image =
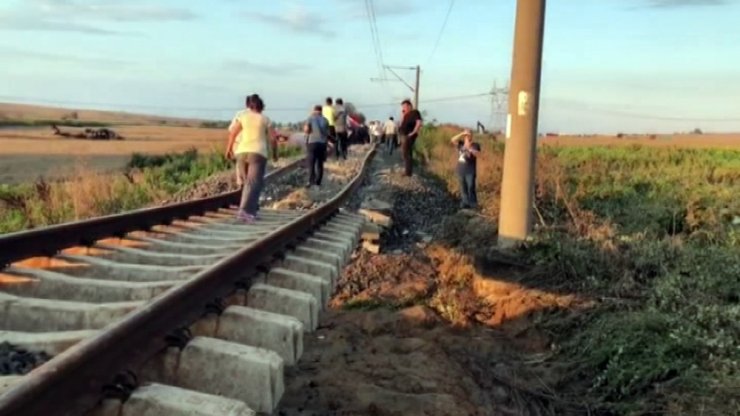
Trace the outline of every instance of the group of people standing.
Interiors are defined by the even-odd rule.
[[[312,113],[304,124],[303,131],[305,135],[307,162],[309,173],[309,181],[305,187],[320,186],[323,178],[324,164],[330,147],[334,149],[336,159],[347,159],[349,143],[349,118],[342,99],[338,97],[335,102],[331,97],[327,97],[323,106],[319,105],[314,106]]]
[[[369,124],[371,143],[378,143],[385,146],[386,152],[390,155],[392,155],[394,150],[398,147],[398,126],[392,115],[385,123],[381,123],[381,121],[371,121]]]
[[[229,128],[226,157],[236,160],[237,183],[243,188],[237,220],[247,223],[254,223],[258,218],[259,198],[263,188],[267,162],[270,152],[276,158],[279,135],[272,127],[270,119],[263,114],[265,103],[257,93],[246,98],[246,108],[236,114]],[[348,113],[341,98],[334,100],[329,96],[323,105],[315,105],[303,127],[309,176],[307,187],[321,186],[324,172],[324,166],[329,150],[333,148],[336,159],[347,159],[350,131],[353,120]],[[413,148],[422,128],[423,120],[419,111],[415,109],[409,99],[401,103],[401,121],[397,124],[392,116],[382,126],[379,121],[372,123],[369,134],[373,143],[384,141],[388,155],[392,154],[400,141],[405,176],[413,176]],[[475,142],[469,129],[451,138],[458,151],[458,171],[464,208],[474,208],[478,202],[475,189],[476,175],[476,161],[481,147]]]

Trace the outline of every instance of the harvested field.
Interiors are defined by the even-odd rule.
[[[146,154],[160,154],[183,151],[193,148],[202,151],[208,151],[223,145],[226,139],[225,130],[218,129],[199,128],[200,120],[185,120],[121,113],[64,109],[8,104],[0,104],[0,120],[34,122],[41,120],[59,120],[72,113],[76,113],[75,122],[111,123],[110,128],[126,139],[113,141],[72,139],[54,135],[49,126],[8,126],[0,128],[0,183],[17,183],[31,181],[41,176],[48,178],[65,177],[81,166],[97,171],[114,171],[122,168],[134,152]],[[83,128],[71,127],[60,127],[63,131],[73,133],[83,132]]]
[[[50,128],[25,129],[0,129],[0,183],[16,183],[33,180],[40,176],[55,178],[68,175],[75,167],[80,165],[99,171],[109,171],[121,169],[133,153],[158,154],[183,151],[193,148],[203,151],[209,151],[222,146],[225,140],[224,130],[178,127],[154,126],[123,126],[113,128],[119,134],[123,135],[126,139],[112,141],[71,139],[54,136]],[[65,128],[65,131],[75,131],[81,129]]]
[[[0,103],[0,121],[6,121],[19,120],[23,121],[56,120],[68,119],[83,122],[92,122],[118,124],[149,125],[160,125],[164,123],[169,124],[187,126],[197,126],[202,120],[176,118],[120,112],[92,110],[82,110],[66,108],[10,103]]]

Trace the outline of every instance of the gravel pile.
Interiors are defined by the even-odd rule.
[[[373,169],[364,186],[348,205],[349,209],[358,209],[365,198],[372,197],[393,204],[393,227],[384,232],[381,244],[383,251],[400,253],[412,249],[420,243],[424,244],[432,238],[440,235],[444,218],[458,212],[458,201],[446,191],[445,185],[417,170],[412,177],[405,177],[397,155],[389,156],[379,153],[374,161]]]
[[[36,367],[51,359],[49,355],[43,352],[32,352],[5,342],[0,344],[0,375],[4,376],[11,375],[24,375],[28,373]]]
[[[305,167],[301,167],[283,176],[278,180],[267,184],[260,198],[261,205],[279,209],[293,209],[304,210],[314,208],[332,197],[358,173],[362,159],[370,146],[351,146],[348,160],[337,161],[332,157],[328,159],[325,165],[324,182],[320,188],[314,187],[309,190],[304,189],[308,179],[308,173]],[[237,184],[234,172],[229,170],[211,176],[184,190],[160,202],[159,205],[175,203],[213,196],[226,192],[234,191],[240,189]],[[274,165],[269,166],[268,170],[283,166],[293,161],[285,159]]]
[[[233,172],[221,172],[205,179],[188,188],[178,192],[167,199],[161,201],[160,205],[183,202],[217,195],[221,193],[232,191],[237,189],[235,178]]]
[[[282,188],[278,195],[271,195],[268,190],[264,195],[264,200],[270,208],[286,210],[306,210],[315,208],[333,197],[356,176],[361,167],[363,158],[370,147],[364,146],[352,146],[347,160],[338,161],[333,158],[328,159],[325,164],[322,186],[308,188],[304,187],[308,181],[308,172],[303,168],[293,181],[291,180],[290,185]],[[270,205],[269,201],[276,201]]]

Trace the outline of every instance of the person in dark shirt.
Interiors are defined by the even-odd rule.
[[[477,158],[481,150],[480,145],[473,141],[473,136],[471,130],[467,129],[462,132],[451,139],[452,144],[455,146],[458,153],[457,164],[457,172],[459,179],[461,194],[461,208],[477,208],[476,180],[477,162]]]
[[[322,181],[324,169],[324,164],[327,154],[327,145],[330,134],[329,124],[327,119],[322,114],[322,107],[316,104],[311,115],[304,124],[304,132],[306,135],[306,149],[307,153],[306,157],[309,173],[309,181],[306,187],[309,188],[315,185],[320,187]]]
[[[402,119],[399,129],[399,135],[401,139],[402,153],[406,176],[412,176],[412,166],[413,162],[412,158],[414,144],[421,129],[423,121],[420,112],[414,108],[409,100],[405,100],[401,103]]]

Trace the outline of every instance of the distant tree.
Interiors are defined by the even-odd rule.
[[[699,128],[695,128],[692,132],[692,134],[698,135],[702,135],[703,133],[703,131]]]

